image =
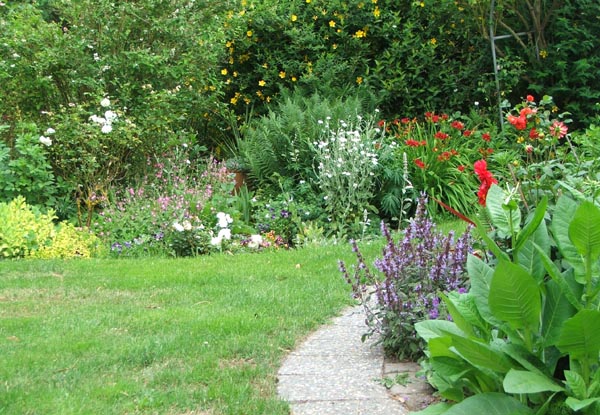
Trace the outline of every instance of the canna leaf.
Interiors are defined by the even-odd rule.
[[[490,309],[495,317],[506,322],[513,330],[526,329],[536,332],[538,328],[539,324],[541,309],[541,299],[540,290],[537,283],[531,275],[526,272],[523,268],[510,262],[500,260],[494,273],[490,286],[489,303]]]
[[[503,382],[503,388],[506,393],[525,394],[536,393],[550,391],[556,392],[561,391],[565,391],[563,387],[556,383],[549,377],[537,372],[519,370],[511,369],[506,375]]]
[[[584,309],[578,312],[575,316],[567,320],[564,324],[558,340],[557,346],[561,352],[569,354],[571,358],[580,359],[593,359],[597,361],[600,348],[600,311]]]
[[[485,414],[486,415],[532,415],[533,411],[529,408],[514,398],[501,393],[490,392],[472,396],[453,406],[445,412],[445,415]]]
[[[568,235],[580,255],[584,257],[590,257],[594,262],[600,255],[600,209],[591,202],[585,201],[576,210],[575,215],[568,228]]]

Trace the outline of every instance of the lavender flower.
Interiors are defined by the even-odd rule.
[[[427,197],[421,194],[415,215],[399,241],[395,242],[391,233],[384,223],[381,224],[381,232],[387,242],[382,250],[382,255],[373,262],[377,273],[372,272],[355,241],[351,241],[352,251],[356,254],[357,262],[352,268],[353,276],[349,272],[345,264],[340,262],[339,267],[346,281],[352,286],[353,296],[361,301],[367,312],[369,328],[367,335],[378,333],[383,334],[383,343],[388,352],[394,353],[400,358],[420,358],[424,345],[423,340],[415,336],[414,323],[430,318],[447,318],[447,314],[438,294],[456,290],[464,290],[466,279],[464,274],[467,256],[471,246],[470,228],[456,240],[452,232],[447,235],[437,231],[435,225],[428,217],[426,209]]]

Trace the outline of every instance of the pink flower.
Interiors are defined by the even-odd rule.
[[[566,135],[568,131],[568,127],[562,122],[558,121],[555,120],[551,126],[549,128],[550,133],[553,137],[562,138]]]

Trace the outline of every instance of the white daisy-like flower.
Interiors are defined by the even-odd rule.
[[[105,98],[101,100],[100,105],[105,108],[110,106],[111,104],[110,100],[107,98]]]
[[[40,144],[41,143],[46,146],[51,146],[52,144],[52,140],[48,137],[42,135],[42,136],[39,137]]]

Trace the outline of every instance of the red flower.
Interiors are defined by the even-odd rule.
[[[460,165],[456,168],[461,172],[464,172],[465,168],[465,166],[464,165]]]
[[[406,117],[405,117],[401,119],[401,123],[406,124],[410,123],[410,118]]]
[[[539,137],[539,134],[535,128],[532,128],[529,133],[529,138],[531,139],[535,139]]]
[[[533,96],[532,95],[528,95],[527,94],[526,99],[529,102],[533,102],[535,100]]]
[[[423,169],[425,168],[425,164],[419,159],[415,159],[414,162],[419,168]]]
[[[474,170],[478,177],[481,182],[479,190],[477,194],[479,201],[480,205],[485,206],[487,194],[492,184],[498,183],[496,179],[493,177],[492,173],[487,170],[487,164],[485,160],[479,160],[474,163]]]
[[[438,161],[444,162],[442,161],[447,161],[451,158],[453,154],[451,152],[445,151],[444,151],[437,157]]]
[[[385,125],[386,121],[382,119],[382,121],[381,119],[378,123],[378,127],[382,128]]]
[[[420,142],[417,141],[413,139],[409,139],[405,141],[405,144],[411,147],[419,147],[421,145]]]
[[[472,130],[468,130],[468,129],[463,132],[463,136],[468,137],[472,135]]]
[[[464,128],[464,124],[461,122],[456,120],[451,123],[451,127],[456,129],[461,130]]]
[[[482,135],[482,139],[487,142],[489,142],[491,139],[491,135],[489,133],[485,133]]]
[[[513,125],[518,130],[523,130],[525,129],[527,124],[527,120],[526,116],[522,115],[521,114],[518,118],[512,115],[508,115],[507,119],[509,123]]]
[[[435,134],[435,138],[437,138],[441,140],[444,140],[449,138],[449,135],[440,131]]]

